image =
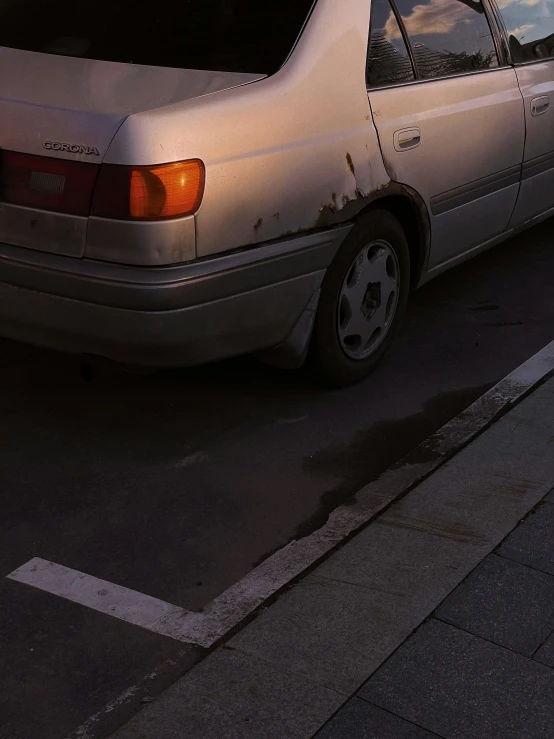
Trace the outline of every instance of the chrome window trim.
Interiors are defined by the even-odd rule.
[[[513,62],[513,66],[517,68],[520,67],[533,65],[542,64],[554,61],[554,56],[543,59],[539,59],[523,62]]]
[[[511,65],[505,64],[507,65],[500,66],[490,69],[482,69],[473,71],[431,78],[424,78],[418,79],[408,82],[400,83],[388,86],[372,87],[367,88],[368,93],[370,92],[388,89],[403,87],[410,85],[432,83],[450,79],[455,79],[482,74],[495,73],[511,68]]]
[[[491,0],[481,0],[484,10],[491,32],[496,49],[499,67],[503,67],[510,66],[509,47],[507,42],[507,38],[504,27],[499,22],[501,19],[497,5],[492,3]]]

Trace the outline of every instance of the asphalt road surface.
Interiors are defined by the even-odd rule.
[[[413,296],[402,333],[383,365],[364,384],[331,393],[302,373],[280,371],[243,358],[202,368],[135,377],[112,367],[84,373],[78,359],[0,340],[0,487],[0,739],[64,739],[123,691],[165,662],[178,674],[181,645],[4,577],[33,557],[41,557],[189,609],[200,609],[274,550],[322,525],[329,513],[554,337],[554,222],[548,222],[433,281]],[[81,739],[103,735],[104,723],[92,719],[80,733]]]

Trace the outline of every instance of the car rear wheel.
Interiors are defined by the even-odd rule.
[[[324,280],[312,342],[312,351],[320,373],[334,385],[343,386],[355,383],[366,377],[379,362],[396,336],[407,302],[410,278],[410,260],[407,240],[401,225],[387,210],[373,210],[361,217],[342,246],[328,270]]]

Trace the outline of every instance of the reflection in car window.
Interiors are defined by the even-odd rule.
[[[515,62],[522,62],[545,58],[554,57],[554,0],[496,0],[508,32],[510,49]]]
[[[371,34],[368,58],[367,73],[367,82],[369,87],[377,87],[402,83],[412,81],[415,76],[405,43],[402,37],[399,26],[388,0],[373,0]]]
[[[414,51],[415,62],[420,76],[426,78],[465,73],[481,69],[486,69],[498,66],[498,60],[490,29],[481,0],[397,0],[397,5]]]

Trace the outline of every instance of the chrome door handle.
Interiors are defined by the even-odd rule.
[[[414,128],[403,129],[395,132],[393,137],[395,150],[399,152],[415,148],[421,144],[421,132],[419,128],[414,127]]]
[[[531,112],[532,116],[537,116],[543,114],[548,110],[550,105],[550,101],[548,96],[541,96],[536,98],[531,101]]]

